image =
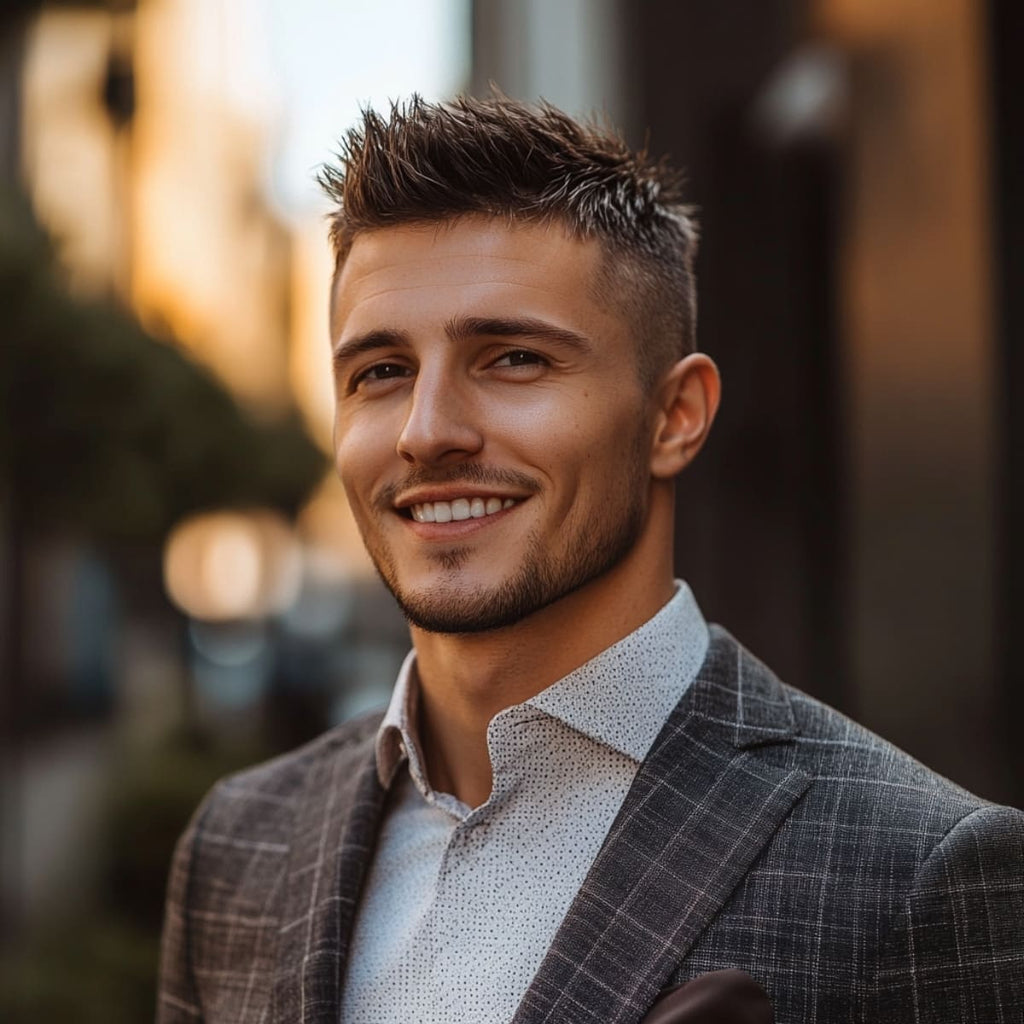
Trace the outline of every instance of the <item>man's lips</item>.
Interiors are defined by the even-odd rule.
[[[469,527],[472,520],[485,520],[513,508],[540,491],[539,483],[530,476],[517,470],[466,463],[443,470],[437,467],[413,469],[403,480],[386,484],[375,497],[373,503],[381,514],[390,511],[409,521],[420,525],[462,523]]]
[[[450,500],[423,501],[408,506],[408,511],[415,522],[422,523],[446,523],[485,518],[512,507],[517,503],[515,498],[492,495],[485,498],[481,496],[461,497]]]
[[[531,496],[466,494],[456,497],[427,499],[396,506],[393,510],[421,540],[447,543],[488,528],[489,524],[503,520]]]

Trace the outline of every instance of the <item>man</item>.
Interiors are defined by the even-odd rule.
[[[779,1023],[1024,1021],[1024,814],[977,800],[821,704],[785,686],[719,627],[707,627],[688,588],[671,577],[675,479],[704,444],[719,401],[717,369],[694,345],[694,222],[669,174],[608,135],[548,108],[466,99],[444,106],[414,101],[349,133],[339,169],[326,171],[337,263],[331,307],[336,464],[370,555],[410,622],[413,644],[386,714],[344,725],[296,752],[220,783],[181,839],[172,871],[162,960],[161,1022],[639,1021],[664,988],[722,968],[741,968],[768,992]]]

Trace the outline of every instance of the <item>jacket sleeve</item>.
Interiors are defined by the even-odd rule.
[[[176,844],[169,876],[161,941],[156,1018],[156,1024],[197,1024],[203,1017],[193,971],[189,914],[194,851],[206,805],[204,802]]]
[[[864,1019],[893,1024],[980,1024],[1020,1020],[1024,1001],[1024,813],[1009,808],[988,805],[961,819],[923,862],[887,942],[877,978],[873,1015]]]

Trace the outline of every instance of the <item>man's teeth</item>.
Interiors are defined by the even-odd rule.
[[[473,518],[481,518],[511,507],[515,504],[514,499],[493,497],[487,498],[475,497],[471,499],[456,499],[450,502],[442,501],[411,505],[411,512],[414,520],[423,523],[445,523]]]

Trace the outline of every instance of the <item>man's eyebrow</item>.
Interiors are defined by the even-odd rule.
[[[445,332],[454,342],[474,337],[533,338],[549,341],[584,352],[592,351],[592,344],[586,337],[568,329],[556,326],[543,320],[527,317],[454,317],[445,324]]]
[[[332,354],[332,360],[335,365],[348,361],[362,354],[383,348],[389,348],[408,345],[408,339],[402,331],[389,329],[377,329],[364,334],[348,339],[340,343]]]
[[[451,341],[456,342],[475,337],[520,338],[535,338],[562,345],[583,352],[590,352],[593,346],[586,337],[568,329],[556,326],[544,320],[527,317],[453,317],[445,323],[445,332]],[[341,341],[332,354],[333,364],[339,365],[368,352],[384,348],[407,347],[410,341],[405,333],[395,329],[381,328]]]

